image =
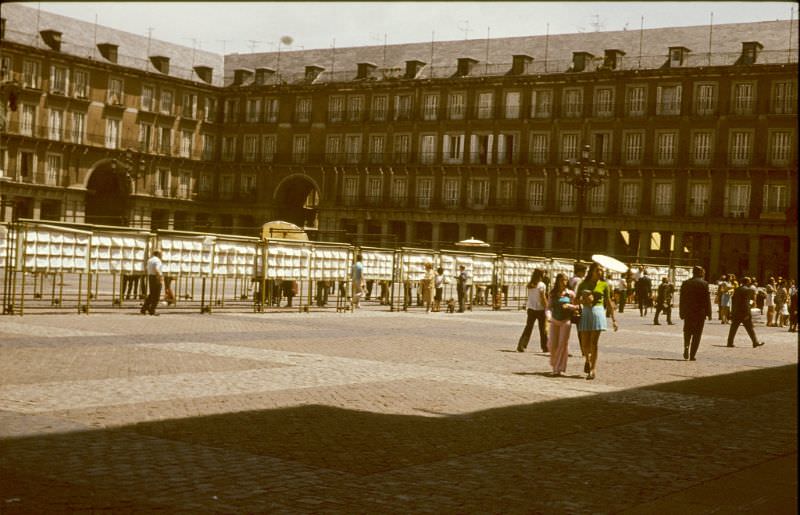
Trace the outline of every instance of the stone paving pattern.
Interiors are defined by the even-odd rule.
[[[734,349],[724,347],[728,326],[708,322],[696,363],[683,360],[681,325],[657,327],[631,310],[619,315],[621,331],[602,335],[596,381],[585,381],[576,335],[571,335],[567,377],[550,377],[548,355],[538,352],[538,334],[534,334],[527,353],[514,352],[525,319],[522,310],[477,311],[460,314],[391,313],[371,306],[352,313],[164,314],[158,318],[129,314],[39,315],[0,318],[0,513],[737,513],[797,513],[797,335],[776,328],[756,327],[767,346],[753,350],[742,329]]]

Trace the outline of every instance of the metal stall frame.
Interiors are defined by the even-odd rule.
[[[551,259],[546,257],[536,256],[528,256],[508,254],[503,254],[498,261],[499,265],[499,274],[501,278],[501,286],[508,286],[508,295],[506,301],[506,305],[509,298],[517,300],[517,309],[522,310],[526,309],[527,301],[527,290],[525,287],[529,281],[533,270],[537,269],[541,269],[546,273],[549,269]],[[526,271],[523,274],[517,273],[511,281],[507,280],[509,268]],[[509,267],[510,263],[524,264],[526,266],[519,266]],[[511,289],[515,287],[520,291],[516,291],[517,295],[512,295]]]
[[[253,305],[256,305],[256,290],[252,288],[257,279],[258,255],[261,242],[261,238],[243,236],[216,234],[208,235],[213,238],[212,266],[211,273],[213,288],[210,305],[221,308],[225,308],[225,296],[227,292],[227,279],[233,279],[233,299],[240,301],[247,300],[250,296],[250,290],[253,289]],[[244,252],[237,252],[231,255],[230,248],[237,249],[251,249]],[[223,257],[229,261],[232,256],[236,262],[232,263],[228,262],[224,263],[219,262]],[[218,283],[222,278],[222,285],[221,290]],[[244,263],[240,258],[244,257]],[[220,290],[222,294],[220,298],[219,294]],[[234,271],[230,272],[233,266]]]
[[[174,303],[177,306],[181,297],[181,280],[185,281],[183,287],[189,291],[183,294],[184,300],[195,300],[195,279],[201,279],[200,303],[200,313],[212,313],[213,287],[214,245],[216,234],[158,229],[150,251],[160,250],[162,254],[162,261],[164,268],[162,272],[165,277],[165,290],[167,285],[166,278],[174,273],[175,286]],[[180,250],[180,258],[177,263],[179,269],[177,273],[173,270],[175,263],[172,257],[175,250]],[[189,250],[189,260],[184,260],[184,250]],[[192,243],[191,248],[183,249],[184,242]],[[181,242],[181,248],[173,247],[172,242]],[[200,259],[196,261],[192,258],[197,251],[200,255]],[[170,241],[169,248],[164,248],[164,242]],[[166,250],[169,250],[169,258],[167,258]],[[208,304],[206,300],[206,292],[208,292]]]
[[[304,280],[310,280],[311,263],[313,252],[313,247],[311,241],[277,238],[267,238],[262,241],[263,279],[262,284],[271,286],[267,294],[263,295],[264,287],[262,287],[262,296],[272,307],[274,290],[278,281],[283,282],[287,281],[298,282],[298,294],[301,290],[300,283]],[[293,249],[292,253],[281,254],[276,252],[274,256],[270,256],[270,249],[282,249],[280,248]],[[280,270],[293,270],[289,275]],[[291,262],[287,263],[287,257],[291,257]],[[276,307],[280,307],[280,296]],[[293,304],[285,306],[294,308]],[[301,257],[295,261],[294,257]],[[275,283],[270,284],[271,280]]]
[[[388,305],[390,311],[394,311],[395,285],[395,264],[398,252],[396,250],[387,248],[366,246],[359,246],[356,250],[356,254],[361,253],[364,258],[364,277],[366,281],[377,281],[378,285],[381,289],[379,305]],[[388,268],[375,265],[365,257],[370,255],[377,256],[384,256],[388,255],[390,264]],[[384,291],[385,293],[388,298],[384,298]],[[389,284],[382,285],[384,282]]]
[[[395,276],[394,285],[399,287],[400,292],[395,296],[393,289],[391,297],[397,301],[390,306],[390,311],[408,311],[408,308],[415,305],[419,306],[420,301],[419,294],[416,303],[412,294],[412,283],[417,283],[421,280],[424,273],[424,262],[430,262],[435,269],[438,264],[438,252],[430,249],[423,249],[408,247],[400,247],[395,254],[394,264]],[[410,270],[410,264],[420,264],[421,270]],[[419,290],[418,283],[415,289]]]
[[[328,242],[318,242],[308,242],[311,246],[313,251],[310,266],[308,292],[308,306],[313,305],[313,301],[317,300],[318,307],[322,308],[321,303],[321,297],[314,298],[314,293],[319,294],[319,281],[338,281],[337,288],[336,311],[341,312],[353,311],[350,301],[352,267],[355,263],[356,249],[351,245],[346,243]],[[324,251],[337,250],[344,251],[346,256],[343,260],[339,258],[340,266],[332,266],[329,262],[327,266],[318,266],[319,262],[333,261],[332,256],[325,256]],[[339,273],[333,277],[319,277],[315,274],[320,270],[335,270]],[[308,311],[308,307],[302,307],[301,310]],[[344,292],[341,291],[344,284]]]

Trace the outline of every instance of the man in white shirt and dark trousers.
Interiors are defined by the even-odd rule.
[[[532,274],[530,281],[527,285],[528,299],[526,307],[527,315],[526,325],[518,342],[517,349],[518,352],[524,352],[529,342],[534,325],[537,321],[539,325],[540,347],[543,352],[548,352],[547,337],[545,326],[545,312],[547,304],[546,295],[546,286],[542,281],[543,271],[537,268]]]
[[[149,313],[151,315],[157,316],[156,311],[160,298],[164,278],[162,272],[161,252],[157,250],[153,252],[146,265],[146,272],[148,279],[148,295],[141,309],[141,314]]]

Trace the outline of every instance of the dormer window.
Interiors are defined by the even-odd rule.
[[[747,65],[755,64],[757,60],[759,52],[763,49],[763,45],[755,41],[750,42],[742,42],[742,52],[740,57],[736,64],[740,64]]]
[[[103,57],[110,62],[117,63],[118,51],[118,46],[114,44],[108,43],[101,43],[97,45],[97,47]]]
[[[606,69],[613,70],[620,69],[622,62],[622,58],[625,54],[625,52],[621,50],[615,49],[606,49],[605,52],[603,66]]]
[[[375,64],[367,62],[357,63],[357,75],[356,79],[367,79],[372,78],[373,71],[378,67]]]
[[[581,72],[586,70],[594,57],[593,55],[587,52],[573,52],[573,65],[571,71],[576,72]]]
[[[54,51],[59,52],[61,47],[62,33],[58,31],[52,30],[40,30],[40,35],[45,43]]]
[[[150,56],[150,60],[154,67],[161,73],[166,75],[169,74],[169,64],[170,60],[169,57],[161,56]]]
[[[309,82],[313,82],[326,68],[320,66],[314,65],[310,65],[305,67],[305,80]]]
[[[512,67],[510,73],[512,75],[522,75],[527,73],[529,67],[533,61],[533,58],[530,56],[522,54],[512,55]]]
[[[203,81],[209,84],[212,84],[213,68],[206,66],[195,66],[194,70],[198,77]]]
[[[681,47],[669,47],[669,59],[668,63],[670,68],[685,67],[688,63],[688,59],[690,50],[688,48],[680,46]]]
[[[406,63],[404,78],[409,79],[414,79],[422,68],[427,63],[417,60],[407,60]]]
[[[255,84],[260,85],[266,85],[273,76],[276,70],[269,68],[257,68],[255,71]]]
[[[463,58],[459,58],[457,62],[457,67],[456,76],[464,77],[469,75],[471,71],[474,66],[478,61],[474,59],[465,57]]]

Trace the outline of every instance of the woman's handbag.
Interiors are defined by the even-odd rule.
[[[573,310],[570,319],[571,324],[575,325],[579,323],[581,318],[581,310],[580,308],[576,310]]]

